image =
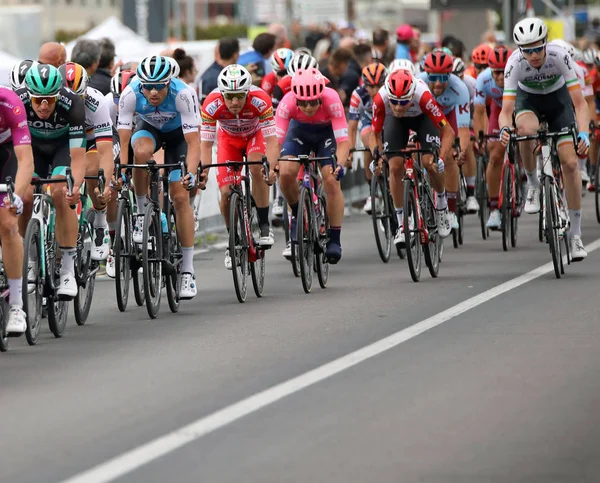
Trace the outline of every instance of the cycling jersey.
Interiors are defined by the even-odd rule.
[[[534,68],[528,63],[519,49],[515,50],[509,58],[505,67],[505,74],[504,99],[515,100],[517,96],[517,87],[528,94],[547,94],[555,92],[565,85],[571,90],[580,88],[574,67],[574,62],[568,52],[561,46],[550,43],[546,46],[546,58],[544,64],[538,69]]]
[[[278,82],[277,78],[277,74],[273,71],[264,76],[261,82],[260,88],[266,92],[270,96],[272,96],[274,89]]]
[[[503,89],[497,85],[493,78],[492,71],[490,68],[486,68],[478,77],[476,81],[476,95],[474,100],[474,104],[485,105],[488,98],[492,100],[492,102],[501,107],[502,103]]]
[[[477,79],[474,78],[469,76],[465,76],[461,79],[468,89],[471,102],[473,102],[476,95],[476,89]]]
[[[358,86],[353,92],[350,101],[349,114],[348,119],[351,121],[357,121],[361,120],[363,127],[366,125],[371,125],[372,121],[372,100],[365,86]]]
[[[199,121],[197,96],[194,90],[182,81],[178,79],[171,79],[168,87],[169,91],[164,101],[158,106],[152,106],[143,94],[140,80],[135,78],[123,91],[120,97],[119,106],[118,129],[131,129],[133,125],[133,117],[136,112],[138,117],[159,132],[166,133],[180,129],[186,134],[197,132]]]
[[[31,139],[26,114],[25,106],[17,94],[7,87],[0,87],[0,144],[6,143],[11,141],[14,146],[25,145],[31,145]]]
[[[453,74],[450,74],[447,86],[443,93],[435,99],[448,119],[448,120],[457,133],[457,129],[465,127],[468,128],[470,124],[470,100],[468,88],[462,80]],[[427,83],[428,76],[426,72],[419,74],[419,78]]]
[[[273,91],[272,98],[273,108],[275,112],[279,103],[287,93],[291,91],[291,86],[292,76],[288,75],[279,80]]]
[[[466,68],[464,73],[464,77],[470,77],[475,79],[478,77],[477,72],[474,65],[472,64]]]
[[[575,61],[574,68],[582,91],[582,95],[585,97],[593,96],[594,92],[590,74],[586,66]]]
[[[101,92],[89,86],[86,91],[85,102],[85,122],[86,136],[88,141],[102,142],[105,141],[112,141],[112,135],[113,127],[107,102]],[[112,99],[109,103],[114,105]]]

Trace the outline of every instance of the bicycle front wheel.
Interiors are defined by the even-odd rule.
[[[142,263],[144,292],[147,311],[152,320],[156,318],[159,312],[162,288],[162,232],[160,212],[153,203],[149,203],[145,208],[143,238],[141,250],[142,250]]]
[[[314,264],[314,246],[315,242],[313,234],[312,225],[313,221],[312,216],[311,205],[313,202],[310,191],[302,186],[300,193],[298,208],[297,229],[297,235],[296,233],[298,251],[302,284],[305,293],[310,293],[312,289],[312,275]]]
[[[230,199],[230,218],[229,249],[229,255],[231,259],[233,280],[237,298],[240,303],[244,303],[247,297],[247,284],[249,264],[248,261],[248,243],[246,233],[246,221],[242,199],[237,192],[232,192]]]
[[[442,241],[441,237],[439,236],[433,201],[427,193],[422,193],[421,204],[423,216],[423,222],[427,229],[429,238],[428,243],[423,251],[426,264],[432,277],[433,278],[437,278],[439,271],[439,266],[441,259],[440,252]]]
[[[129,293],[129,285],[131,277],[131,269],[130,258],[134,250],[131,231],[132,227],[132,219],[131,208],[127,200],[121,198],[118,203],[113,253],[115,264],[115,283],[117,306],[121,312],[125,311],[127,306]]]
[[[502,244],[503,250],[508,251],[511,236],[512,220],[513,213],[512,210],[512,188],[513,178],[510,166],[505,165],[504,168],[501,214]]]
[[[51,250],[46,250],[47,260],[47,264],[46,283],[48,287],[52,287],[50,293],[47,297],[48,319],[49,328],[56,338],[62,338],[67,320],[69,303],[65,300],[60,300],[56,292],[56,288],[60,283],[60,274],[57,270],[56,263],[56,255],[58,251],[58,244],[52,233],[48,244]],[[48,256],[50,251],[53,256]]]
[[[88,210],[87,219],[79,227],[77,246],[77,256],[75,264],[75,272],[78,288],[78,293],[74,299],[74,314],[76,322],[79,326],[84,325],[87,320],[91,306],[95,285],[95,281],[98,262],[91,261],[91,250],[93,239],[92,230],[94,215],[93,210]]]
[[[316,244],[317,253],[315,254],[316,260],[317,275],[320,287],[324,290],[327,286],[329,275],[329,262],[326,255],[326,247],[330,237],[328,235],[330,226],[327,214],[327,204],[326,199],[322,194],[319,198],[319,214],[317,218],[318,234],[318,240]]]
[[[553,263],[555,275],[557,279],[561,279],[561,249],[559,235],[559,228],[560,222],[557,209],[556,194],[556,187],[550,176],[544,177],[545,205],[545,210],[546,234]]]
[[[477,199],[480,207],[479,214],[482,238],[485,240],[489,237],[489,230],[487,227],[487,221],[489,217],[489,198],[486,179],[486,169],[485,162],[482,156],[479,156],[477,160],[476,191]]]
[[[600,222],[600,155],[597,161],[596,160],[594,179],[595,205],[596,216],[599,224]]]
[[[463,245],[464,241],[465,227],[465,215],[466,211],[467,191],[467,186],[466,179],[461,170],[459,180],[459,190],[457,204],[457,211],[456,215],[458,219],[459,228],[458,229],[457,240],[459,245]]]
[[[388,192],[385,180],[382,175],[378,176],[373,175],[371,179],[370,188],[371,203],[372,209],[371,213],[376,244],[380,258],[385,263],[389,262],[391,254],[392,240],[393,236],[390,224],[390,214],[391,208],[388,202]]]
[[[250,263],[250,269],[254,292],[257,297],[261,298],[264,293],[265,271],[266,267],[265,256],[265,250],[261,249],[257,246],[255,241],[260,237],[260,228],[259,226],[257,209],[254,201],[251,197],[250,226],[256,252],[256,260]]]
[[[180,305],[180,301],[182,254],[180,241],[178,237],[176,221],[176,214],[173,205],[169,203],[169,209],[167,215],[168,232],[163,234],[163,247],[164,259],[169,261],[169,269],[165,275],[165,281],[168,305],[172,313],[178,312]]]
[[[42,270],[41,251],[40,224],[39,220],[32,218],[29,222],[27,228],[24,241],[23,280],[23,308],[27,316],[27,326],[25,334],[29,345],[36,345],[41,328],[42,309],[43,301],[43,280],[41,276]]]
[[[0,297],[0,352],[6,352],[9,347],[9,339],[5,329],[7,324],[9,311],[7,302],[5,298]]]
[[[403,221],[405,237],[407,259],[410,273],[414,282],[419,282],[421,273],[421,249],[419,225],[419,219],[417,205],[417,201],[415,195],[415,188],[412,180],[408,179],[404,181],[404,204]]]

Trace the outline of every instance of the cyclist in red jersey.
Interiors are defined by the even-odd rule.
[[[271,61],[272,71],[265,75],[261,82],[260,87],[271,97],[275,88],[281,79],[287,76],[287,69],[295,53],[291,49],[285,48],[281,48],[276,50],[272,57]]]
[[[218,88],[211,92],[204,102],[201,111],[201,159],[205,166],[212,163],[212,149],[215,139],[218,143],[217,154],[217,162],[242,161],[244,150],[249,161],[260,161],[265,153],[271,166],[270,180],[265,180],[261,165],[251,165],[250,169],[253,180],[252,189],[257,208],[261,236],[257,244],[266,248],[274,245],[274,238],[269,221],[269,185],[275,181],[279,154],[272,104],[268,95],[262,90],[253,86],[250,73],[242,66],[234,64],[225,68],[220,74],[218,80]],[[219,167],[217,173],[217,180],[221,194],[220,209],[227,226],[228,222],[230,185],[233,181],[233,168]],[[232,266],[228,249],[225,256],[225,266],[229,271]],[[205,187],[208,173],[206,169],[199,184],[200,189]]]

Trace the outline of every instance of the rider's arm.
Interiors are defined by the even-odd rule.
[[[584,99],[579,85],[575,85],[577,86],[574,88],[569,87],[569,91],[573,105],[575,109],[576,118],[579,132],[589,132],[589,123],[590,119],[588,105]]]
[[[481,74],[477,80],[474,101],[474,107],[473,124],[476,137],[480,131],[486,132],[485,126],[486,122],[485,122],[487,114],[486,107],[486,98],[484,80],[484,78]]]
[[[74,179],[74,184],[73,191],[77,191],[83,183],[86,169],[86,163],[85,156],[86,150],[85,123],[85,106],[84,101],[77,95],[71,97],[72,103],[68,111],[69,123],[69,142],[71,158],[71,165],[72,175]]]
[[[458,130],[458,135],[460,139],[461,149],[461,157],[470,145],[470,132],[469,128],[470,124],[470,95],[467,86],[457,78],[454,78],[459,81],[455,83],[456,89],[459,94],[455,108],[456,119]]]
[[[383,99],[379,93],[373,98],[372,109],[372,133],[371,133],[368,146],[372,153],[374,152],[376,147],[378,148],[380,152],[383,150],[383,144],[382,135],[386,113],[386,108]]]
[[[348,135],[350,148],[355,148],[356,144],[356,140],[358,129],[359,120],[364,107],[362,100],[358,92],[359,87],[353,91],[350,101],[348,116]]]
[[[11,135],[18,166],[15,182],[15,192],[19,197],[23,198],[28,188],[34,172],[34,165],[33,154],[31,144],[31,135],[28,126],[25,108],[22,102],[18,96],[14,95],[11,99],[12,108],[6,108],[3,117],[10,121]]]
[[[128,147],[129,147],[132,135],[133,119],[136,108],[136,96],[131,86],[127,86],[122,92],[119,103],[119,112],[117,125],[120,141],[121,150],[120,155],[121,164],[130,164]]]
[[[275,116],[276,130],[278,141],[280,145],[283,145],[286,136],[290,121],[296,109],[295,98],[292,92],[288,92],[283,98],[280,103]]]
[[[187,167],[190,173],[195,173],[199,164],[200,156],[200,144],[198,136],[198,107],[196,95],[189,86],[178,93],[176,99],[176,108],[181,117],[182,130],[187,144],[187,152],[186,161]]]
[[[108,101],[106,98],[100,95],[97,99],[99,104],[94,115],[94,132],[99,158],[99,167],[103,169],[107,177],[112,173],[114,165],[112,129],[112,123]]]
[[[448,159],[451,155],[452,146],[455,134],[453,129],[448,122],[441,108],[431,93],[428,89],[422,93],[419,102],[420,110],[427,115],[440,130],[441,139],[440,156],[444,159]]]
[[[348,127],[343,106],[341,99],[335,90],[328,88],[326,88],[324,95],[324,101],[328,110],[331,119],[332,127],[336,141],[337,146],[336,151],[336,156],[339,161],[343,162],[348,158],[349,154]]]
[[[253,101],[253,105],[257,107],[259,119],[259,127],[260,129],[266,144],[266,156],[271,170],[275,170],[279,163],[278,159],[280,154],[276,123],[273,111],[273,107],[269,95],[258,92],[254,95],[257,96]],[[263,102],[256,102],[259,100]]]
[[[502,99],[502,108],[499,117],[499,128],[501,131],[503,127],[513,128],[513,117],[516,98],[518,85],[518,80],[517,76],[518,68],[518,54],[513,53],[509,58],[505,67],[504,76],[504,87]]]

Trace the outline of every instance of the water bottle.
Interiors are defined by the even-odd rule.
[[[165,213],[163,212],[161,212],[161,221],[162,231],[163,235],[168,233],[169,232],[167,218]]]

